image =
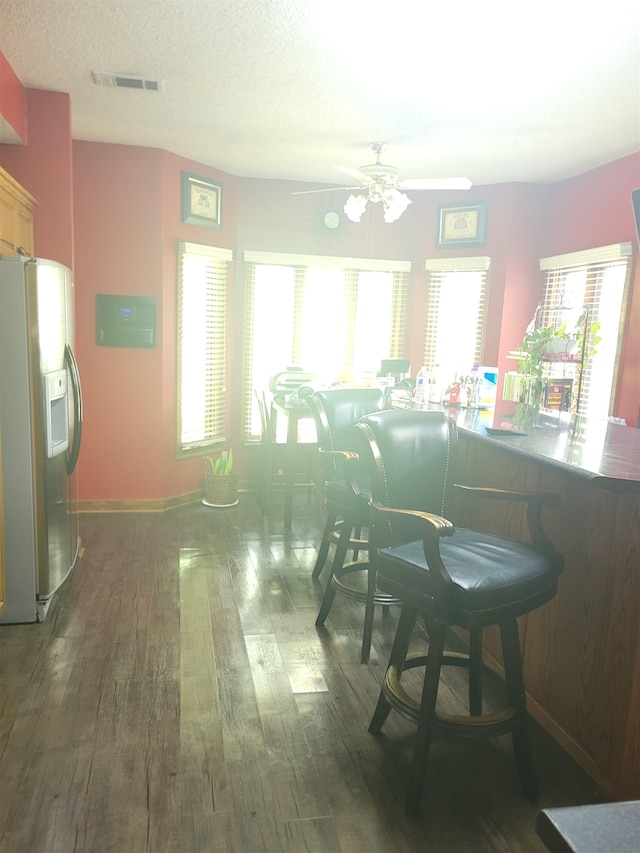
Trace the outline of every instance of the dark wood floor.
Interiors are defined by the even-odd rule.
[[[344,853],[388,851],[543,851],[533,826],[539,808],[598,801],[594,786],[540,729],[534,728],[535,755],[542,789],[538,808],[521,796],[507,742],[482,743],[435,738],[421,819],[406,819],[403,810],[403,793],[412,741],[412,725],[392,714],[379,739],[367,733],[398,613],[377,614],[371,662],[359,664],[361,608],[338,598],[325,631],[313,626],[324,582],[311,582],[321,519],[315,506],[303,497],[296,505],[293,531],[283,534],[281,499],[276,496],[270,515],[264,519],[252,495],[242,495],[238,508],[215,511],[200,504],[162,514],[82,515],[83,558],[54,602],[44,624],[0,627],[0,852],[5,853],[119,853],[215,851],[340,851]],[[448,679],[442,691],[446,708],[456,708],[464,686]]]

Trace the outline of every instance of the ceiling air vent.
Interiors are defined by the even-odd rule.
[[[162,80],[138,75],[125,74],[109,72],[92,72],[95,83],[99,86],[160,91],[164,88]]]

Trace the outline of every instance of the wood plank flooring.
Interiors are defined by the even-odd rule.
[[[536,808],[522,797],[507,742],[483,743],[435,737],[421,819],[404,816],[404,785],[411,753],[413,726],[392,713],[379,738],[367,733],[395,628],[397,612],[377,613],[370,664],[359,664],[362,608],[338,596],[325,630],[313,625],[327,574],[316,583],[310,579],[323,517],[303,496],[296,504],[292,531],[284,533],[282,499],[278,495],[264,518],[253,496],[244,493],[237,508],[216,511],[198,504],[161,514],[106,514],[81,516],[84,556],[53,603],[44,624],[0,626],[0,853],[182,853],[310,851],[333,853],[544,851],[533,826],[539,808],[600,801],[598,790],[541,730],[532,727],[542,800]],[[456,711],[465,689],[458,672],[442,685],[443,708]]]

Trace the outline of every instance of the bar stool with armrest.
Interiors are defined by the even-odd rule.
[[[562,556],[554,551],[542,528],[541,511],[544,505],[556,506],[557,496],[454,485],[456,450],[456,426],[444,413],[391,411],[365,417],[356,427],[368,448],[378,582],[381,588],[401,599],[403,606],[380,696],[368,730],[378,733],[392,709],[418,725],[406,802],[407,815],[419,813],[432,731],[438,730],[475,736],[494,736],[511,732],[515,761],[524,794],[535,801],[537,788],[530,747],[517,618],[548,602],[555,594],[564,563]],[[532,545],[469,529],[457,528],[446,518],[454,488],[472,495],[525,502]],[[482,714],[482,630],[491,625],[499,627],[508,705],[503,711]],[[449,715],[435,711],[441,666],[460,665],[469,669],[469,715]],[[406,693],[400,680],[404,671],[421,665],[426,669],[420,701]],[[445,651],[445,634],[451,625],[469,630],[469,654]],[[424,615],[429,641],[427,654],[408,655],[408,647],[419,614]]]
[[[396,598],[377,591],[369,560],[358,560],[360,551],[369,551],[368,537],[363,539],[363,531],[369,528],[371,522],[369,504],[370,487],[368,473],[360,464],[354,450],[359,437],[352,427],[363,415],[382,410],[384,393],[378,389],[339,389],[313,392],[308,400],[315,422],[324,477],[324,498],[327,516],[323,534],[312,576],[317,579],[326,563],[331,545],[336,545],[331,567],[331,572],[316,622],[318,626],[323,625],[330,611],[337,592],[354,600],[365,603],[365,618],[361,659],[364,664],[369,660],[375,604],[399,604]],[[367,590],[359,588],[350,581],[355,572],[367,572]],[[353,550],[353,562],[345,562],[349,550]],[[350,468],[348,476],[344,466]]]

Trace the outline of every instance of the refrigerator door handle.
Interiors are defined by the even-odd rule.
[[[76,466],[79,454],[82,434],[83,412],[83,405],[79,373],[76,360],[69,345],[65,345],[65,362],[70,374],[73,398],[73,408],[74,418],[72,443],[66,461],[66,467],[68,476],[72,474]]]

